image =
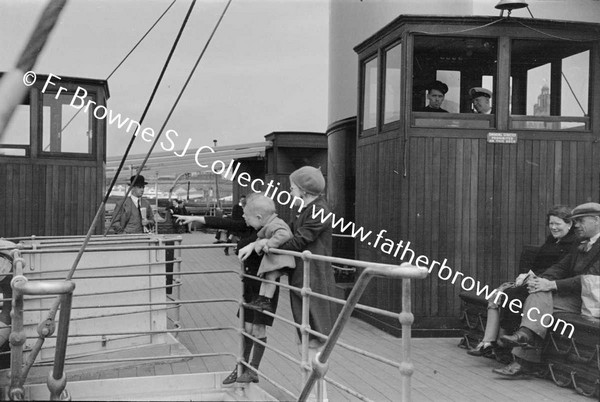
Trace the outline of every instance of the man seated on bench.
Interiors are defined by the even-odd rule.
[[[550,267],[539,277],[529,280],[527,284],[529,293],[522,310],[523,314],[520,328],[512,335],[506,335],[499,338],[506,344],[513,347],[513,355],[522,362],[515,361],[505,367],[492,371],[503,376],[518,377],[532,371],[532,364],[540,361],[540,346],[548,330],[542,324],[541,319],[544,315],[559,311],[581,313],[581,275],[600,275],[600,208],[600,203],[587,203],[578,206],[572,211],[571,218],[580,237],[585,240],[562,260]]]

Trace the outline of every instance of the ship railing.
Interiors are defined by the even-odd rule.
[[[30,295],[40,296],[47,295],[60,295],[60,313],[53,369],[49,374],[47,383],[51,396],[51,400],[69,399],[65,389],[67,380],[64,371],[73,292],[75,288],[75,283],[69,280],[57,281],[40,281],[30,282],[23,274],[24,261],[16,250],[13,254],[13,277],[11,281],[12,295],[12,307],[11,311],[12,321],[12,328],[10,336],[11,352],[11,380],[9,394],[10,400],[24,400],[24,385],[27,375],[27,369],[23,367],[23,346],[26,340],[26,336],[24,328],[24,295]]]
[[[302,258],[304,266],[304,286],[300,288],[251,276],[250,278],[272,283],[302,294],[303,306],[302,323],[298,324],[284,317],[264,312],[298,329],[301,335],[301,361],[263,342],[244,331],[243,308],[240,315],[240,327],[228,326],[193,328],[181,328],[178,311],[182,305],[202,303],[220,303],[227,302],[243,305],[243,301],[228,298],[189,300],[181,300],[179,290],[182,284],[181,278],[190,275],[238,274],[242,277],[248,276],[234,269],[181,271],[181,250],[231,247],[235,244],[167,245],[162,241],[158,246],[145,246],[119,247],[118,250],[175,250],[175,257],[172,261],[164,259],[155,263],[174,262],[174,272],[146,273],[147,276],[174,276],[173,284],[158,287],[178,289],[176,293],[166,300],[150,303],[110,305],[111,308],[126,307],[141,307],[175,309],[177,318],[173,320],[173,327],[163,330],[84,333],[80,332],[70,337],[154,335],[167,332],[176,337],[179,333],[210,331],[234,331],[239,333],[241,338],[239,355],[229,352],[185,354],[186,358],[200,358],[230,356],[237,359],[239,371],[244,366],[259,373],[269,382],[294,399],[305,400],[312,387],[317,384],[317,397],[322,401],[322,382],[325,381],[362,400],[370,400],[363,395],[325,376],[329,357],[336,344],[342,347],[399,369],[402,379],[402,400],[410,400],[410,383],[413,367],[410,357],[410,330],[412,322],[410,284],[411,279],[425,278],[427,269],[405,265],[392,265],[311,254],[307,250],[303,253],[272,249],[272,253],[285,254]],[[340,334],[355,308],[381,315],[398,319],[402,326],[402,361],[398,363],[339,341]],[[299,365],[303,369],[304,387],[299,397],[261,372],[241,360],[245,336]],[[324,261],[349,267],[361,268],[362,272],[347,301],[313,292],[309,289],[311,261]],[[400,314],[359,304],[358,300],[372,277],[398,278],[402,280],[402,310]],[[308,315],[311,297],[321,298],[344,306],[329,336],[324,335],[311,329]],[[67,357],[65,362],[64,354],[53,362],[38,362],[36,366],[60,365],[49,375],[58,376],[65,364],[92,364],[130,362],[152,362],[173,360],[173,355],[164,356],[82,360],[82,356],[78,355],[76,360]],[[309,335],[321,338],[325,344],[315,360],[310,362],[308,358],[308,343]],[[89,269],[98,270],[109,267],[98,266],[91,268],[79,268],[76,280],[99,279],[97,273],[88,276],[84,272]],[[42,250],[23,250],[23,252],[73,252],[76,248],[67,248],[72,244],[64,243],[59,247]],[[13,349],[13,354],[21,355],[20,362],[14,360],[10,363],[15,369],[22,366],[22,350]],[[143,274],[112,274],[110,278],[138,276]],[[115,249],[109,245],[89,251],[111,251]],[[12,376],[24,384],[25,376],[17,374]],[[16,257],[15,264],[20,264],[22,272],[22,260]],[[85,297],[89,294],[75,294],[74,297]],[[26,365],[21,372],[26,374],[29,369]],[[68,332],[68,324],[62,326]],[[65,303],[61,309],[61,320],[63,311]],[[18,328],[13,324],[13,332]],[[35,293],[41,296],[48,293]]]
[[[357,348],[344,346],[361,354],[398,368],[401,376],[401,401],[411,401],[411,378],[414,368],[410,355],[411,328],[414,318],[411,309],[411,279],[424,279],[428,273],[427,269],[404,263],[400,265],[393,265],[313,254],[309,251],[299,252],[285,250],[269,249],[272,253],[302,258],[303,264],[303,287],[299,288],[259,278],[261,281],[287,288],[291,291],[298,291],[302,296],[302,323],[298,324],[268,312],[262,312],[277,318],[282,319],[299,330],[301,338],[301,350],[304,386],[298,398],[278,384],[271,382],[299,401],[306,401],[313,387],[317,385],[317,401],[323,401],[323,380],[363,400],[369,400],[366,397],[324,376],[328,369],[328,360],[356,306],[370,312],[399,318],[402,328],[402,358],[400,364]],[[310,286],[311,261],[322,261],[348,267],[363,268],[361,273],[346,301],[311,291]],[[400,314],[357,304],[370,281],[373,277],[379,277],[402,280],[402,310]],[[310,297],[320,298],[332,302],[341,303],[343,307],[328,337],[311,329],[309,319]],[[309,334],[318,337],[325,341],[320,351],[310,363],[308,358]],[[266,346],[268,345],[246,333],[242,334]],[[258,371],[240,359],[239,363],[245,365],[248,369]],[[257,279],[253,276],[244,275],[249,278]]]

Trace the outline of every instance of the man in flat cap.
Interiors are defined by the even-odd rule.
[[[469,90],[469,94],[471,98],[473,105],[475,113],[484,114],[491,114],[490,100],[492,96],[492,92],[486,88],[478,87],[474,87]]]
[[[448,113],[448,111],[441,108],[441,106],[445,98],[445,95],[448,91],[448,86],[444,83],[440,81],[433,81],[428,85],[427,90],[427,96],[429,103],[422,111],[427,112],[439,112]]]
[[[554,312],[562,311],[581,314],[581,275],[600,275],[600,203],[586,203],[576,207],[572,212],[571,216],[577,233],[583,241],[560,261],[550,267],[539,277],[529,279],[527,285],[529,293],[522,310],[522,316],[521,327],[512,335],[501,336],[501,341],[509,346],[514,346],[513,353],[521,362],[516,361],[501,369],[493,369],[495,373],[510,377],[514,377],[526,374],[531,362],[536,363],[540,361],[540,349],[535,347],[541,344],[546,335],[548,328],[543,326],[543,321],[548,325],[549,318],[542,319],[547,313],[549,317]],[[568,334],[575,328],[570,324],[566,323],[561,330]]]
[[[131,177],[129,182],[131,189],[129,197],[124,200],[118,211],[113,221],[111,228],[114,233],[119,234],[123,233],[127,234],[140,233],[144,233],[152,229],[155,224],[151,205],[148,200],[141,198],[144,192],[144,188],[147,183],[142,175],[138,175],[136,180],[135,176]]]

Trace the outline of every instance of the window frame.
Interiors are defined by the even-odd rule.
[[[358,127],[359,133],[359,137],[362,138],[378,134],[380,125],[379,113],[381,109],[380,105],[381,97],[381,50],[377,49],[375,52],[368,55],[360,61],[360,69],[359,73],[360,79],[360,84],[358,88],[359,92],[359,122]],[[364,130],[365,111],[364,106],[366,91],[366,78],[367,64],[373,60],[377,60],[376,77],[376,95],[375,126]]]
[[[539,116],[524,114],[512,114],[512,109],[508,115],[507,126],[509,130],[520,130],[528,132],[541,132],[539,131],[559,133],[589,134],[592,132],[593,118],[592,107],[593,109],[593,76],[599,74],[598,68],[594,69],[593,62],[597,48],[597,44],[589,40],[589,55],[587,68],[588,70],[588,82],[587,89],[588,93],[587,116],[559,116],[555,115],[543,116]],[[542,128],[532,127],[514,127],[512,123],[519,122],[526,122],[530,121],[545,123],[562,123],[579,122],[584,123],[583,128],[577,129],[555,129],[547,127]],[[553,38],[536,38],[508,37],[509,46],[507,58],[512,62],[513,42],[521,40],[521,41],[552,42],[558,40]],[[509,77],[512,77],[512,64],[509,62]],[[509,90],[507,102],[509,102],[512,95]],[[552,76],[552,65],[550,75]],[[563,82],[561,79],[559,85]],[[562,74],[562,66],[560,71]]]
[[[381,76],[382,76],[380,88],[381,92],[381,100],[379,118],[380,128],[377,133],[379,133],[395,129],[401,126],[403,119],[402,109],[405,102],[403,98],[403,88],[404,90],[403,80],[405,79],[403,65],[404,67],[404,43],[402,39],[397,39],[381,48],[381,55],[382,63]],[[398,46],[400,46],[400,75],[398,92],[399,102],[398,119],[385,123],[385,110],[387,71],[387,55],[389,51]]]
[[[453,129],[474,131],[487,130],[500,130],[498,108],[499,100],[498,93],[498,84],[501,73],[500,68],[500,62],[502,55],[501,36],[474,34],[468,34],[444,35],[442,31],[438,34],[424,35],[420,32],[412,31],[408,33],[411,39],[410,43],[412,47],[410,56],[407,60],[410,66],[411,75],[414,77],[414,68],[415,38],[419,36],[428,36],[440,38],[488,39],[496,41],[496,68],[492,80],[492,90],[493,94],[492,103],[492,110],[494,113],[484,115],[475,113],[444,113],[426,112],[415,110],[412,96],[407,96],[406,105],[410,130],[444,129],[449,130]],[[476,120],[489,121],[489,127],[471,127],[451,125],[444,126],[428,125],[417,125],[416,120],[429,116],[431,119],[460,121],[461,120],[466,122]],[[414,78],[409,81],[411,94],[414,90]],[[441,68],[434,71],[445,70]],[[461,73],[461,82],[463,77]]]
[[[43,149],[44,126],[43,117],[44,119],[43,107],[44,95],[55,96],[59,90],[47,90],[43,93],[40,92],[38,103],[39,126],[37,135],[39,139],[37,145],[37,155],[39,158],[56,159],[68,159],[91,160],[95,160],[97,156],[98,144],[98,128],[99,120],[93,116],[93,108],[91,107],[86,111],[81,109],[85,109],[85,105],[80,109],[77,109],[76,113],[85,114],[88,120],[89,127],[92,131],[91,149],[86,153],[70,152],[50,152]],[[87,92],[87,97],[91,97],[94,102],[98,101],[98,92],[84,85],[63,84],[69,90],[60,94],[68,96],[73,96],[77,87],[83,87]],[[70,103],[64,103],[70,107]],[[107,106],[103,104],[101,106]]]
[[[353,48],[358,55],[357,94],[357,139],[361,145],[403,136],[407,141],[410,137],[433,137],[487,139],[489,132],[510,132],[517,133],[519,139],[537,139],[586,141],[600,137],[600,109],[597,105],[600,101],[600,39],[591,35],[586,25],[568,23],[568,28],[551,20],[531,21],[536,30],[528,26],[521,26],[507,21],[495,26],[490,26],[497,21],[490,17],[467,17],[460,19],[449,17],[426,16],[422,17],[401,15],[377,32]],[[413,86],[414,38],[419,35],[453,36],[495,39],[497,44],[497,61],[492,89],[494,93],[494,124],[487,128],[472,128],[468,129],[453,127],[422,127],[413,125]],[[528,129],[512,128],[512,122],[516,115],[510,115],[510,106],[511,42],[518,39],[539,41],[556,39],[558,35],[568,41],[586,42],[590,44],[588,92],[588,113],[585,131],[574,131],[567,123],[565,128],[552,130],[545,127],[540,127]],[[385,67],[382,61],[382,51],[397,43],[405,44],[402,51],[402,85],[400,125],[389,124],[383,126],[379,124],[376,129],[362,130],[362,109],[364,84],[363,73],[363,63],[372,57],[379,56],[379,86],[383,84],[380,71]],[[382,100],[380,95],[379,104],[379,119],[382,119]],[[596,30],[598,24],[588,24]],[[570,118],[565,121],[569,123],[577,119]],[[458,113],[457,117],[467,115]]]

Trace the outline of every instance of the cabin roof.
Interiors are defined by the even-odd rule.
[[[79,77],[75,77],[60,75],[57,76],[61,79],[59,82],[74,84],[79,85],[84,85],[97,86],[102,87],[106,95],[106,99],[110,98],[110,94],[108,85],[108,81],[104,79],[98,79]],[[42,74],[36,73],[37,75],[36,85],[43,83],[48,78],[49,74]],[[5,73],[7,72],[0,72],[0,79]]]
[[[430,15],[406,15],[404,14],[397,17],[382,28],[354,47],[355,52],[359,53],[369,46],[383,37],[395,31],[402,32],[408,30],[411,26],[416,25],[428,24],[435,25],[451,25],[480,26],[483,32],[492,22],[494,27],[503,27],[506,35],[510,36],[510,31],[506,28],[527,26],[538,29],[560,29],[564,31],[570,31],[586,37],[591,41],[596,40],[600,40],[600,23],[529,18],[506,17],[492,16],[452,16]],[[440,35],[447,35],[452,34],[452,32],[439,32]],[[457,35],[461,35],[461,32],[456,32]]]
[[[203,150],[196,155],[198,148],[198,144],[190,146],[188,150],[182,155],[182,150],[152,153],[145,166],[142,174],[149,178],[155,177],[157,174],[161,176],[175,176],[182,173],[203,172],[211,172],[211,164],[219,160],[228,163],[232,160],[236,160],[244,158],[264,158],[266,148],[273,146],[270,141],[253,143],[241,144],[227,146],[211,147],[214,153],[207,149]],[[106,168],[106,175],[107,179],[113,177],[121,160],[122,156],[107,157]],[[136,168],[141,165],[147,154],[136,154],[134,155],[129,155],[125,163],[125,167],[132,166]],[[122,169],[120,176],[121,181],[125,181],[130,177],[130,173],[129,169]],[[198,163],[205,165],[206,167],[199,166]]]

